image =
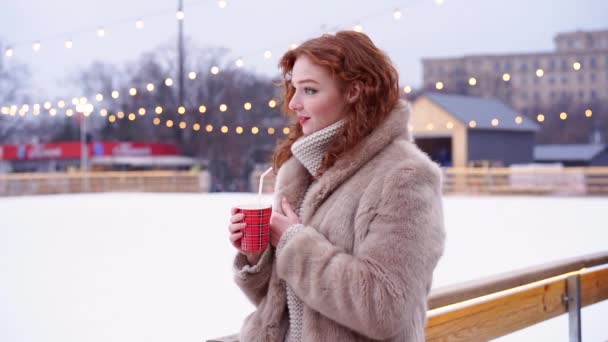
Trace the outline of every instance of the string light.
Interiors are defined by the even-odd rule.
[[[264,53],[264,58],[266,59],[270,59],[272,56],[272,52],[270,50],[266,50]]]
[[[113,90],[115,91],[112,91],[111,96],[113,99],[117,99],[119,96],[119,92],[117,90]]]
[[[128,118],[130,121],[134,121],[136,119],[136,115],[134,113],[130,113],[128,116]]]
[[[251,132],[251,133],[255,135],[259,133],[259,131],[258,127],[252,127]]]
[[[544,122],[545,118],[546,117],[542,114],[538,114],[537,117],[537,121],[540,122]]]
[[[236,60],[235,63],[238,68],[239,66],[239,68],[244,66],[244,62],[243,60],[239,58],[239,59]]]
[[[446,124],[446,128],[449,129],[453,129],[454,125],[453,123],[448,121]]]
[[[581,63],[579,62],[574,62],[573,64],[573,68],[575,71],[579,71],[581,68]]]
[[[110,115],[108,118],[108,121],[112,123],[114,123],[116,121],[116,117],[114,115]]]
[[[269,135],[274,135],[275,131],[275,129],[271,127],[267,129],[267,131]]]
[[[393,16],[395,20],[400,20],[402,17],[402,13],[399,9],[395,9],[394,13],[393,11]]]
[[[130,88],[129,93],[131,96],[135,96],[137,93],[137,89],[135,88]]]
[[[167,120],[166,125],[166,126],[170,128],[171,127],[173,126],[173,121],[171,120]]]
[[[101,109],[100,111],[100,115],[103,117],[107,116],[108,114],[108,113],[107,109]]]
[[[173,84],[173,80],[170,78],[166,78],[165,81],[165,85],[169,87],[171,87]]]
[[[226,8],[227,4],[228,3],[224,0],[219,0],[218,3],[218,7],[222,9]]]
[[[517,116],[515,119],[516,124],[521,124],[523,122],[523,118],[521,116]]]
[[[363,32],[363,28],[361,24],[356,24],[353,29],[354,31],[359,32]]]
[[[222,133],[226,134],[228,131],[228,127],[226,126],[222,126],[220,130],[221,130]]]
[[[155,113],[158,115],[162,114],[163,110],[164,109],[160,106],[157,106],[155,109]]]
[[[48,110],[51,108],[51,103],[47,101],[48,102],[45,102],[43,106],[44,106],[45,109]]]
[[[499,120],[497,118],[493,118],[491,122],[492,126],[498,126],[499,124]]]
[[[185,114],[186,112],[186,108],[184,106],[180,106],[178,109],[178,113],[181,115]]]
[[[50,109],[49,113],[51,116],[55,116],[57,114],[57,110],[55,108],[51,108],[53,109]]]
[[[206,112],[207,110],[206,106],[202,105],[200,106],[199,107],[199,112],[202,114]]]
[[[241,134],[243,133],[243,128],[241,126],[237,126],[235,130],[236,133],[240,135]]]
[[[105,30],[101,27],[97,29],[97,35],[99,38],[103,38],[105,35]]]
[[[511,77],[509,73],[504,73],[502,76],[503,81],[507,82],[510,81]]]
[[[58,100],[57,106],[60,108],[64,108],[65,106],[65,101],[61,100],[59,102]],[[40,105],[35,105],[38,106]]]
[[[41,43],[39,42],[35,42],[33,45],[33,50],[34,52],[38,52],[41,48]]]
[[[443,82],[439,81],[440,82],[436,82],[435,86],[437,90],[439,90],[443,89],[444,85]]]
[[[228,108],[226,104],[222,104],[219,106],[219,110],[222,112],[226,112]]]
[[[210,71],[213,75],[217,75],[218,74],[220,70],[218,66],[215,66],[211,67]]]
[[[284,128],[283,129],[283,133],[284,135],[288,135],[290,132],[290,128],[286,127]]]
[[[72,109],[67,109],[66,112],[66,116],[70,117],[73,116],[74,112]]]
[[[289,50],[297,49],[296,48],[300,45],[296,43],[292,43],[291,45],[290,43]]]
[[[474,86],[478,83],[477,82],[476,78],[472,77],[470,77],[468,82],[470,86]]]
[[[136,28],[141,30],[142,29],[144,28],[144,24],[143,20],[140,19],[136,21],[135,26]]]
[[[252,108],[252,104],[250,102],[246,102],[245,104],[244,102],[244,109],[248,111]]]
[[[566,112],[562,112],[561,114],[560,112],[560,119],[562,120],[566,120],[568,118],[568,114]]]
[[[191,80],[195,80],[197,76],[196,72],[190,72],[189,75],[189,79]]]
[[[412,92],[412,88],[411,86],[407,86],[405,87],[404,88],[404,93],[409,94]]]
[[[146,86],[147,91],[150,92],[154,91],[155,87],[153,83],[148,83]]]
[[[206,129],[207,132],[212,132],[213,130],[213,126],[211,125],[206,125],[205,129]]]
[[[180,10],[178,12],[177,10],[176,16],[177,20],[183,20],[185,16],[184,12]]]
[[[536,70],[536,76],[539,77],[539,78],[544,76],[544,70],[540,68]]]
[[[5,51],[5,56],[8,57],[12,57],[14,54],[14,50],[11,48],[7,48]]]
[[[179,128],[181,129],[185,129],[187,126],[186,122],[182,121],[181,123],[180,121]]]
[[[161,121],[160,118],[156,117],[158,118],[154,118],[153,123],[155,125],[159,125]]]
[[[432,130],[434,129],[434,125],[432,123],[428,123],[430,124],[427,124],[426,129],[428,130]]]
[[[117,113],[117,118],[119,119],[123,119],[125,116],[124,112],[120,111]]]
[[[585,114],[587,118],[592,117],[593,112],[592,111],[591,109],[587,109],[586,111],[585,109]]]
[[[65,46],[67,49],[71,49],[73,47],[73,43],[71,39],[68,39],[67,41],[66,39]]]
[[[444,1],[445,0],[436,0],[436,4],[439,5],[443,5]]]
[[[268,102],[268,106],[271,108],[275,108],[277,104],[277,102],[273,99]]]
[[[99,93],[99,94],[96,95],[96,100],[99,102],[103,101],[103,95]]]
[[[146,114],[146,109],[142,107],[143,108],[139,108],[138,113],[141,117],[142,116]]]
[[[476,121],[472,120],[470,121],[469,122],[469,127],[471,128],[475,128],[477,125]]]

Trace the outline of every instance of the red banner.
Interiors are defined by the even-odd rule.
[[[0,145],[0,160],[31,160],[54,159],[75,159],[80,158],[81,152],[81,146],[80,142],[58,142],[60,143],[37,144],[7,145]],[[178,151],[177,146],[170,144],[154,143],[132,142],[96,142],[87,144],[88,153],[90,157],[99,156],[148,156],[171,155],[177,155]]]

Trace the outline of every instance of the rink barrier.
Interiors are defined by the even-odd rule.
[[[608,251],[605,251],[543,264],[435,289],[429,294],[426,333],[426,341],[488,341],[518,331],[547,320],[567,313],[569,317],[569,341],[575,342],[581,341],[581,308],[603,301],[608,299]],[[238,342],[238,333],[218,338],[208,339],[207,342]]]
[[[79,193],[115,192],[209,192],[209,172],[203,171],[194,173],[186,171],[125,171],[123,172],[55,173],[28,173],[0,174],[0,196],[8,196]]]
[[[608,196],[608,167],[546,167],[470,168],[442,168],[442,192],[447,195],[523,195],[546,196]],[[198,172],[182,171],[139,171],[74,173],[18,173],[0,174],[0,196],[9,196],[49,194],[96,192],[208,192],[211,188],[211,178],[207,170]],[[260,174],[265,168],[259,168],[250,174],[250,192],[257,192]],[[271,173],[265,177],[263,193],[270,193],[274,191],[275,176]]]

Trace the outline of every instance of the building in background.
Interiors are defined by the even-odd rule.
[[[537,163],[558,163],[564,166],[580,167],[597,166],[608,166],[608,145],[604,144],[554,144],[550,145],[539,145],[534,148],[534,158]]]
[[[562,103],[574,102],[591,105],[603,101],[608,101],[608,30],[585,32],[581,31],[558,34],[555,38],[555,51],[517,54],[476,55],[452,58],[426,58],[422,60],[424,89],[437,89],[449,93],[464,94],[485,97],[495,97],[504,101],[520,112],[529,115],[535,114],[536,109]]]
[[[90,170],[122,170],[187,169],[199,164],[197,160],[180,155],[177,146],[173,144],[133,142],[93,142],[87,144]],[[55,142],[12,145],[0,145],[0,172],[61,172],[80,169],[81,157],[81,142]]]
[[[535,133],[540,129],[537,124],[514,110],[497,99],[492,99],[468,96],[428,93],[418,97],[412,106],[412,116],[410,120],[411,129],[416,144],[434,160],[442,166],[453,166],[460,167],[484,165],[491,166],[507,166],[513,164],[533,163],[534,159]]]

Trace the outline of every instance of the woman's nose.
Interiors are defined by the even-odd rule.
[[[290,101],[289,104],[289,109],[293,111],[298,111],[302,109],[302,106],[301,101],[300,101],[298,96],[296,95],[294,95]]]

